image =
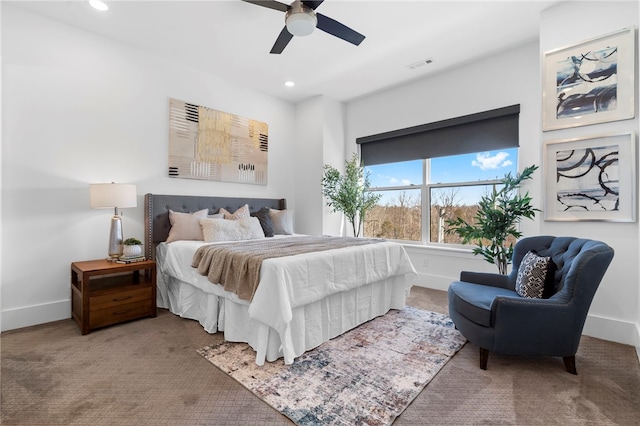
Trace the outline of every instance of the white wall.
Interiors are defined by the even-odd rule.
[[[556,234],[568,234],[602,240],[611,245],[616,251],[613,261],[593,301],[585,327],[584,333],[606,339],[628,343],[640,348],[639,321],[640,310],[638,281],[640,277],[639,263],[640,249],[638,242],[639,228],[637,223],[576,223],[544,222],[542,228],[543,233]],[[542,12],[540,23],[540,55],[547,51],[568,46],[631,26],[637,29],[639,21],[639,10],[638,1],[628,2],[574,2],[558,5]],[[638,96],[635,100],[636,119],[626,120],[541,133],[544,141],[611,133],[634,131],[636,135],[636,147],[638,128]],[[636,88],[638,84],[638,69],[636,56]],[[569,24],[571,31],[566,31]]]
[[[351,158],[351,152],[345,152],[345,129],[344,104],[340,102],[324,97],[325,114],[324,127],[323,150],[323,165],[330,165],[339,170],[344,171],[345,165],[345,159]],[[342,232],[346,233],[349,227],[341,212],[331,212],[330,208],[326,206],[325,198],[322,199],[323,209],[323,224],[322,233],[330,235],[343,235]],[[321,185],[317,186],[321,192]]]
[[[88,183],[116,181],[137,184],[138,208],[124,210],[123,225],[125,236],[143,237],[143,195],[148,192],[156,193],[262,197],[286,197],[291,208],[296,208],[294,171],[290,166],[295,143],[294,134],[295,107],[289,103],[236,86],[210,75],[30,13],[3,2],[2,6],[2,253],[1,290],[2,330],[10,329],[70,317],[70,265],[72,261],[106,257],[111,211],[89,209]],[[265,122],[269,124],[269,173],[267,186],[210,182],[168,178],[168,100],[172,97]]]
[[[320,179],[322,172],[323,143],[324,137],[323,125],[324,113],[323,96],[317,96],[296,106],[295,134],[296,138],[296,153],[295,158],[291,160],[296,171],[296,196],[299,208],[295,213],[295,232],[313,235],[322,234],[322,202],[320,186]]]
[[[594,132],[638,129],[638,119],[546,134],[541,131],[541,52],[600,35],[638,23],[638,2],[614,3],[610,2],[580,3],[571,2],[548,10],[541,15],[541,42],[532,42],[515,49],[462,66],[447,70],[434,76],[350,102],[346,105],[347,143],[346,153],[354,149],[356,138],[520,103],[520,132],[519,169],[534,163],[542,166],[542,144],[545,139]],[[542,234],[567,235],[604,240],[616,250],[616,256],[594,299],[585,328],[585,334],[613,341],[638,345],[638,292],[639,270],[638,223],[563,223],[545,222],[539,215],[535,221],[524,220],[521,227],[524,236]],[[408,251],[419,274],[419,285],[445,290],[463,269],[495,271],[494,267],[479,260],[468,253],[456,251],[452,252],[410,245]],[[539,170],[525,187],[530,193],[537,208],[543,209],[543,171]]]
[[[296,144],[295,159],[292,159],[296,172],[296,196],[297,204],[300,208],[296,212],[296,221],[295,226],[296,232],[313,235],[327,234],[332,235],[340,235],[341,214],[331,212],[322,196],[321,179],[325,164],[329,164],[340,170],[344,168],[344,120],[342,103],[323,96],[318,96],[296,105],[296,119],[295,126]]]

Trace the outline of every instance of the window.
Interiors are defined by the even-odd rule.
[[[462,243],[456,235],[446,233],[446,221],[460,216],[470,222],[475,215],[480,197],[500,184],[499,180],[508,172],[515,174],[517,170],[517,161],[520,105],[513,105],[496,109],[359,138],[355,140],[360,146],[361,159],[369,176],[371,190],[382,195],[377,206],[367,213],[364,228],[364,235],[406,241],[441,243]]]
[[[508,172],[517,173],[517,147],[493,151],[464,154],[403,162],[366,166],[365,170],[369,173],[371,191],[381,194],[379,202],[367,215],[364,227],[365,236],[417,242],[460,244],[460,238],[455,234],[447,234],[446,229],[446,220],[461,216],[470,222],[475,215],[480,197],[498,185],[501,178]]]

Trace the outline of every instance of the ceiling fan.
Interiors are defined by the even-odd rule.
[[[320,13],[316,13],[315,9],[322,4],[324,0],[296,0],[290,5],[285,4],[274,0],[243,0],[243,1],[283,12],[285,12],[285,26],[278,37],[270,52],[273,54],[280,54],[294,36],[305,36],[311,34],[316,27],[321,30],[357,46],[365,39],[365,36],[359,33],[339,22]]]

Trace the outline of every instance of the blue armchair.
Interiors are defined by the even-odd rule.
[[[614,255],[613,249],[603,242],[568,237],[538,236],[519,240],[514,247],[512,272],[508,275],[485,273],[462,272],[460,280],[452,283],[448,289],[449,315],[457,328],[468,340],[480,348],[480,368],[486,370],[489,351],[513,355],[534,355],[562,357],[567,371],[576,375],[575,358],[587,313],[598,286]],[[523,258],[531,250],[542,256],[550,256],[557,268],[553,277],[553,294],[547,299],[522,298],[515,290],[517,273]]]

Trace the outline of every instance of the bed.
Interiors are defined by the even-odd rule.
[[[287,212],[285,199],[267,199],[145,194],[145,255],[157,261],[157,306],[169,310],[175,315],[198,321],[208,333],[223,332],[225,340],[248,343],[256,352],[256,364],[261,365],[284,357],[285,364],[292,364],[296,357],[328,340],[393,309],[404,309],[407,295],[417,275],[402,245],[387,241],[263,260],[260,267],[259,282],[251,299],[246,300],[214,283],[191,266],[194,255],[202,246],[213,245],[202,241],[179,240],[166,243],[171,227],[169,212],[191,213],[205,210],[212,216],[222,209],[233,213],[246,204],[253,213],[264,208]],[[291,239],[297,235],[277,235],[267,240],[285,237]]]

